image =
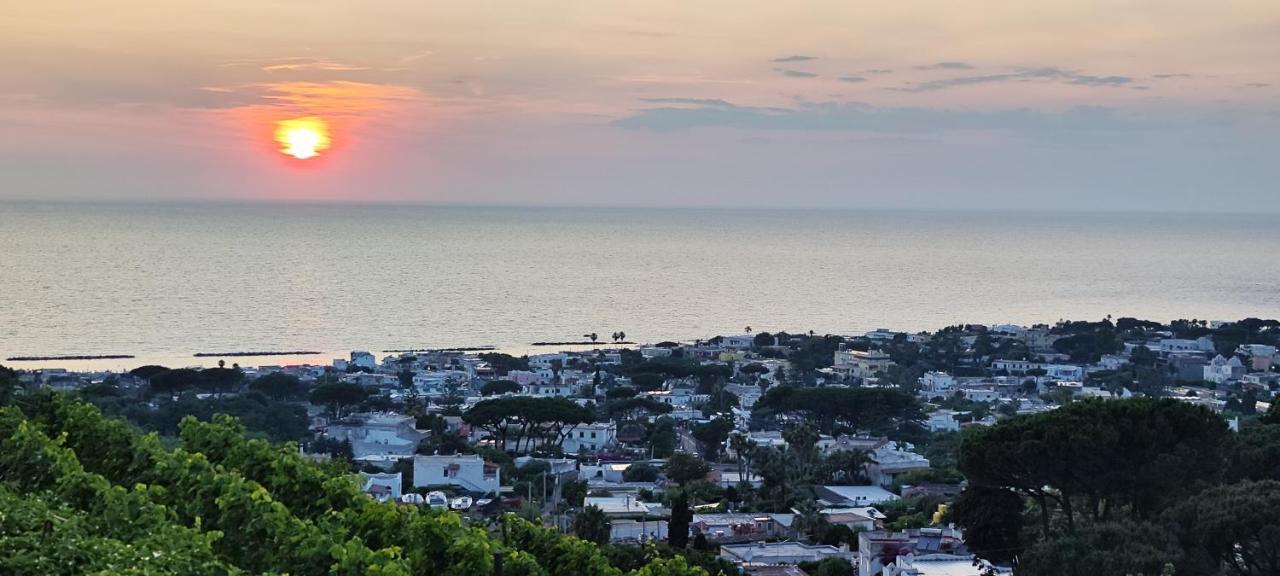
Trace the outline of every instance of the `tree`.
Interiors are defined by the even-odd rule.
[[[972,485],[1008,489],[1035,502],[1041,517],[1041,532],[1049,536],[1052,515],[1059,513],[1067,531],[1074,532],[1078,515],[1099,522],[1125,512],[1135,521],[1148,520],[1170,505],[1217,481],[1225,464],[1225,449],[1230,435],[1222,419],[1207,409],[1171,399],[1140,399],[1078,402],[1047,413],[1004,420],[991,427],[966,434],[958,466]]]
[[[1169,565],[1177,565],[1184,556],[1172,534],[1159,525],[1142,523],[1123,523],[1109,522],[1088,526],[1072,535],[1064,535],[1038,543],[1023,554],[1018,565],[1018,573],[1039,576],[1073,576],[1128,575],[1158,576],[1164,573]]]
[[[200,372],[194,369],[183,368],[154,373],[149,379],[151,392],[172,396],[180,394],[185,391],[193,389],[201,384]]]
[[[576,507],[581,507],[588,492],[588,483],[585,479],[584,480],[568,481],[562,484],[561,489],[561,495],[563,499],[568,505]]]
[[[670,456],[674,451],[678,442],[678,437],[673,419],[668,416],[663,416],[656,419],[648,429],[646,443],[650,449],[652,457],[663,458]]]
[[[763,331],[756,334],[753,338],[753,346],[756,348],[761,348],[775,345],[776,341],[775,337],[768,332]]]
[[[159,365],[145,365],[134,369],[130,370],[129,374],[144,380],[148,380],[161,373],[168,372],[169,368]]]
[[[637,390],[642,391],[651,391],[661,389],[666,379],[661,373],[638,373],[630,377],[632,386]]]
[[[481,386],[481,392],[482,396],[490,396],[501,395],[519,392],[521,388],[519,384],[510,380],[501,379],[487,382]]]
[[[593,505],[586,507],[575,516],[573,523],[573,534],[583,540],[603,546],[609,543],[611,531],[611,524],[609,519],[599,507]]]
[[[749,375],[753,378],[757,378],[764,374],[768,373],[769,369],[765,366],[757,362],[753,362],[742,366],[739,368],[739,372]]]
[[[677,550],[682,550],[687,547],[689,540],[690,525],[693,515],[689,504],[688,497],[684,490],[678,490],[672,499],[671,517],[668,523],[668,542],[671,547]]]
[[[977,556],[996,563],[1010,562],[1020,554],[1024,546],[1021,539],[1023,523],[1023,499],[1017,494],[1008,490],[979,486],[972,486],[963,491],[953,504],[951,509],[952,517],[963,530],[966,545]]]
[[[592,408],[581,406],[566,397],[545,398],[513,396],[487,399],[479,402],[463,415],[464,422],[484,430],[505,450],[508,446],[507,440],[514,434],[514,450],[526,451],[538,448],[548,449],[560,445],[577,425],[594,422],[595,414]]]
[[[821,560],[817,565],[814,570],[809,573],[813,576],[855,576],[856,572],[852,564],[848,561],[842,558],[836,557],[831,557]]]
[[[623,473],[623,479],[627,482],[653,482],[657,480],[660,473],[659,469],[645,462],[636,462],[627,467]]]
[[[736,433],[730,436],[729,440],[730,444],[730,448],[734,453],[738,466],[742,481],[749,483],[752,477],[751,468],[751,464],[754,457],[757,444],[753,441],[746,434]]]
[[[1236,576],[1256,576],[1280,574],[1280,526],[1276,519],[1280,517],[1280,481],[1269,480],[1259,482],[1247,481],[1236,484],[1221,486],[1205,491],[1183,506],[1181,516],[1187,537],[1204,549],[1223,569],[1223,573]]]
[[[200,377],[197,386],[202,390],[219,396],[228,391],[237,390],[240,386],[244,377],[243,373],[238,367],[230,369],[223,367],[224,361],[219,360],[219,367],[200,370]]]
[[[251,390],[259,392],[275,400],[288,400],[296,397],[302,392],[302,384],[296,376],[282,372],[273,372],[261,376],[252,381],[249,386]]]
[[[773,417],[792,416],[816,426],[819,431],[826,434],[838,434],[844,432],[859,432],[905,439],[917,438],[923,435],[924,414],[919,401],[912,395],[897,389],[877,388],[850,388],[832,387],[802,388],[791,386],[773,386],[753,405],[753,412]]]
[[[695,425],[692,430],[692,435],[699,444],[699,448],[706,459],[713,460],[718,458],[729,435],[735,429],[732,419],[723,416],[716,418],[705,424]]]
[[[632,576],[707,576],[709,572],[698,566],[690,565],[685,556],[676,556],[669,559],[655,559],[635,572]]]
[[[675,453],[664,463],[664,472],[669,479],[681,485],[685,485],[692,481],[705,479],[710,470],[709,465],[697,456],[685,453]]]
[[[493,352],[479,353],[478,357],[491,365],[498,376],[504,376],[513,370],[529,370],[528,356],[516,357],[508,354]]]
[[[310,396],[311,404],[327,406],[335,417],[341,418],[344,414],[344,409],[358,404],[368,397],[367,391],[361,386],[354,383],[338,381],[319,384],[312,389]]]

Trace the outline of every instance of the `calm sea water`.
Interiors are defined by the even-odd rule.
[[[129,367],[148,361],[194,365],[191,353],[243,350],[315,350],[344,355],[347,350],[489,345],[519,349],[534,341],[579,339],[583,333],[623,330],[633,340],[688,338],[753,329],[847,333],[879,328],[930,330],[954,323],[1027,323],[1126,315],[1157,319],[1280,316],[1280,229],[1273,216],[886,212],[186,204],[0,204],[0,356],[129,353],[139,360],[99,362],[94,366]],[[72,368],[90,363],[57,362]]]

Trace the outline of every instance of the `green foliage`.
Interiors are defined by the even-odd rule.
[[[1192,543],[1218,564],[1225,567],[1224,573],[1242,576],[1256,576],[1280,574],[1280,521],[1280,482],[1269,480],[1260,482],[1249,481],[1210,489],[1184,504],[1175,514],[1179,518],[1184,536],[1183,544]]]
[[[1158,525],[1141,523],[1103,523],[1085,528],[1073,535],[1067,535],[1040,543],[1028,549],[1021,559],[1018,573],[1036,576],[1086,576],[1109,575],[1158,576],[1165,572],[1167,564],[1177,564],[1181,559],[1182,553],[1172,535]]]
[[[735,428],[732,418],[723,415],[703,424],[695,425],[692,429],[692,436],[698,443],[699,449],[704,457],[710,460],[718,459],[730,434]]]
[[[495,380],[484,383],[481,387],[481,392],[482,396],[491,396],[500,395],[518,392],[521,388],[516,382],[509,380]]]
[[[952,515],[957,524],[964,529],[965,541],[972,552],[985,559],[996,562],[1008,562],[1018,556],[1024,547],[1021,536],[1023,525],[1023,500],[1019,495],[1009,490],[979,486],[975,486],[964,490],[951,507]]]
[[[330,381],[317,384],[311,391],[309,400],[313,404],[327,406],[334,415],[340,418],[344,415],[345,409],[363,402],[368,396],[368,392],[361,386],[354,383],[338,381]]]
[[[180,424],[179,447],[167,449],[156,435],[141,435],[124,421],[104,417],[96,408],[63,395],[28,396],[23,409],[0,408],[0,573],[126,575],[285,573],[297,575],[349,574],[466,576],[492,574],[494,547],[502,545],[507,573],[535,576],[621,576],[596,545],[511,518],[504,521],[506,538],[498,544],[482,528],[465,526],[455,513],[376,502],[362,495],[352,478],[300,456],[293,446],[246,438],[243,423],[223,415],[205,423],[189,417]]]
[[[504,376],[513,370],[518,370],[525,371],[529,370],[528,356],[515,357],[508,354],[492,352],[485,352],[478,355],[479,358],[489,363],[494,369],[497,375]]]
[[[484,400],[474,405],[463,417],[467,423],[487,431],[498,443],[498,447],[506,448],[508,438],[513,436],[516,451],[559,446],[577,425],[593,422],[596,416],[591,408],[580,406],[570,399],[558,397],[552,398],[513,396]]]
[[[678,438],[673,418],[663,416],[658,418],[648,427],[645,442],[650,448],[652,456],[658,458],[669,457],[674,451],[678,442]]]
[[[684,557],[678,556],[670,559],[658,559],[653,561],[634,572],[632,576],[707,576],[707,572],[700,567],[690,565]]]
[[[608,400],[603,407],[604,412],[610,419],[619,420],[633,420],[643,416],[668,414],[673,410],[672,406],[646,396],[632,396]]]
[[[303,386],[297,377],[283,372],[273,372],[257,378],[250,383],[249,388],[275,400],[288,400],[300,398],[303,390]]]
[[[1280,424],[1260,424],[1242,429],[1236,438],[1228,472],[1229,477],[1233,480],[1280,480]],[[1280,405],[1279,401],[1272,405]]]
[[[1150,518],[1176,500],[1215,482],[1224,464],[1223,447],[1228,437],[1225,423],[1209,410],[1174,400],[1135,399],[1131,400],[1078,402],[1048,413],[1002,421],[994,426],[965,436],[959,466],[972,485],[1009,489],[1040,504],[1043,531],[1047,534],[1052,510],[1059,510],[1071,531],[1079,514],[1098,519],[1116,510],[1126,510],[1136,521]]]
[[[854,566],[848,561],[842,558],[834,557],[830,557],[818,562],[810,572],[811,576],[855,576],[856,572]]]
[[[660,474],[660,470],[646,462],[638,462],[630,465],[623,473],[623,479],[627,482],[653,482],[657,480]]]
[[[862,432],[894,438],[922,436],[924,415],[917,398],[900,390],[880,388],[842,388],[838,387],[800,388],[789,386],[776,386],[770,388],[756,403],[752,409],[756,412],[764,411],[776,415],[791,414],[813,424],[824,434],[838,434],[842,432]]]
[[[214,397],[202,399],[187,395],[174,399],[161,398],[154,401],[154,408],[129,397],[115,396],[96,396],[87,399],[100,408],[105,415],[123,417],[144,430],[157,432],[165,436],[176,436],[179,432],[179,425],[183,418],[190,416],[203,420],[209,420],[216,414],[226,414],[238,418],[250,433],[263,436],[274,441],[302,441],[310,438],[309,423],[305,407],[299,405],[273,400],[256,392],[220,398]]]
[[[692,481],[704,479],[710,471],[709,465],[699,457],[685,453],[675,453],[664,463],[664,471],[668,479],[679,484],[686,484]]]
[[[173,575],[212,576],[241,573],[214,557],[210,544],[218,535],[213,533],[205,534],[171,525],[151,526],[154,531],[136,534],[117,523],[138,520],[125,509],[128,498],[121,489],[104,494],[113,501],[100,507],[109,517],[97,516],[75,509],[43,495],[20,494],[0,485],[0,574],[78,575]]]
[[[689,501],[688,494],[681,489],[672,497],[671,514],[668,525],[668,542],[671,547],[678,550],[687,547],[689,539],[690,524],[693,516]]]
[[[1115,353],[1124,349],[1123,342],[1110,321],[1106,320],[1096,323],[1080,322],[1061,324],[1054,328],[1055,332],[1068,334],[1054,341],[1053,346],[1057,352],[1068,354],[1072,362],[1086,363],[1097,362],[1102,355]]]
[[[610,541],[611,524],[608,518],[601,509],[595,506],[587,506],[573,518],[573,534],[583,540],[603,546]]]

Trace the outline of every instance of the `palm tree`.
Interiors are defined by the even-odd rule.
[[[755,450],[757,446],[746,434],[736,433],[730,437],[730,447],[734,452],[738,461],[738,466],[742,481],[749,483],[751,476],[751,465]]]

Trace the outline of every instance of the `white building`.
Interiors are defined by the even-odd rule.
[[[1211,337],[1207,336],[1203,336],[1195,340],[1185,339],[1175,339],[1171,338],[1161,339],[1158,343],[1158,351],[1162,353],[1187,352],[1193,352],[1212,353],[1215,349],[1215,345]]]
[[[998,391],[990,388],[969,388],[962,391],[964,397],[968,400],[975,402],[994,402],[1000,400],[1000,395]]]
[[[842,558],[852,563],[856,562],[856,556],[845,547],[838,548],[826,545],[811,545],[794,542],[757,542],[741,544],[725,544],[720,546],[720,557],[741,567],[792,565],[809,562],[818,562],[831,557]]]
[[[607,516],[614,518],[642,518],[648,516],[651,512],[650,506],[631,495],[607,496],[601,497],[589,496],[584,499],[584,507],[596,506]]]
[[[418,455],[414,457],[414,487],[452,486],[467,492],[483,494],[497,494],[500,486],[500,469],[496,464],[488,463],[479,455]]]
[[[617,443],[616,426],[613,422],[595,422],[597,423],[581,424],[575,427],[566,437],[561,446],[564,454],[575,454],[583,451],[590,452],[595,452],[614,447]]]
[[[918,379],[921,393],[926,393],[930,396],[949,396],[956,385],[956,381],[953,376],[944,372],[936,371],[926,373]]]
[[[388,413],[366,413],[353,415],[350,423],[331,425],[324,430],[325,435],[336,440],[351,442],[354,459],[386,469],[402,458],[408,457],[414,454],[419,443],[426,435],[415,428],[415,421],[413,417]]]
[[[376,368],[377,364],[374,355],[366,351],[352,351],[350,354],[350,364],[360,367],[372,369]]]
[[[627,519],[615,519],[610,521],[610,542],[632,542],[661,541],[668,539],[668,522],[664,520],[655,520],[641,519],[637,520]]]
[[[1245,373],[1245,367],[1238,357],[1234,356],[1228,359],[1219,354],[1203,367],[1204,380],[1217,384],[1221,384],[1239,377]]]
[[[879,373],[886,371],[894,363],[889,355],[880,350],[862,351],[845,349],[835,351],[832,371],[843,376],[866,379],[875,377]]]
[[[854,486],[842,486],[830,485],[821,487],[819,493],[822,499],[840,507],[861,507],[899,500],[899,496],[879,486],[868,485]]]
[[[1102,355],[1097,365],[1098,367],[1104,370],[1116,370],[1128,364],[1130,360],[1128,356],[1112,354]]]
[[[379,501],[398,501],[402,495],[402,478],[400,473],[367,473],[361,472],[362,484],[362,491]]]
[[[932,432],[958,432],[960,429],[960,423],[957,417],[961,413],[953,410],[941,409],[929,414],[925,424],[928,430]]]
[[[899,450],[892,444],[887,444],[870,452],[869,457],[870,461],[867,465],[867,476],[872,483],[881,486],[889,486],[893,485],[898,476],[911,472],[926,471],[930,468],[929,460],[920,454],[906,450]]]

